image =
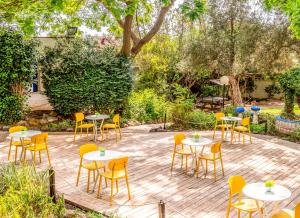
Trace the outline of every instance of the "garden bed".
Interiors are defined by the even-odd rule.
[[[275,127],[278,132],[286,134],[292,134],[296,129],[300,127],[300,121],[291,120],[287,120],[280,116],[277,116],[275,119]]]

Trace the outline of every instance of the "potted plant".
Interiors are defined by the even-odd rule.
[[[267,192],[272,192],[272,187],[274,187],[275,183],[275,181],[273,180],[268,180],[265,182],[265,186],[267,190]]]
[[[100,156],[105,156],[105,154],[106,148],[102,146],[101,146],[97,149],[99,149]]]
[[[200,140],[200,134],[199,133],[195,133],[194,132],[193,137],[194,142],[199,142]]]

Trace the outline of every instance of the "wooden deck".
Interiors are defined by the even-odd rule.
[[[173,146],[173,133],[149,133],[147,127],[132,127],[123,130],[123,139],[116,144],[112,134],[109,141],[97,142],[98,145],[105,145],[109,149],[125,152],[129,157],[129,178],[132,197],[131,201],[127,200],[126,186],[124,181],[119,182],[120,191],[114,198],[114,202],[111,208],[108,203],[110,191],[108,187],[100,199],[96,198],[96,193],[86,193],[87,173],[83,169],[79,187],[76,187],[76,179],[79,162],[78,150],[80,145],[91,141],[83,138],[73,143],[73,135],[65,133],[55,134],[50,134],[49,141],[52,163],[56,172],[56,185],[57,191],[64,194],[65,198],[87,207],[101,212],[118,214],[122,217],[158,217],[158,200],[165,200],[167,217],[202,217],[224,218],[227,206],[228,196],[228,188],[227,181],[230,175],[243,175],[248,183],[261,181],[273,178],[277,183],[288,187],[293,193],[289,199],[279,204],[284,207],[293,208],[296,203],[300,201],[300,145],[270,137],[262,138],[253,138],[253,144],[232,144],[224,143],[222,149],[226,177],[222,178],[220,168],[218,167],[218,181],[214,182],[212,171],[213,167],[210,164],[210,170],[207,178],[196,178],[185,175],[180,168],[179,157],[172,176],[170,174],[170,165]],[[2,161],[7,161],[8,147],[7,149],[8,139],[2,144],[0,156]],[[39,167],[47,167],[46,155],[43,154],[43,162]],[[211,132],[203,132],[203,136],[211,137]],[[233,209],[230,217],[237,217]],[[271,204],[266,206],[271,209]],[[256,213],[254,217],[259,217]],[[242,217],[246,217],[244,213]]]

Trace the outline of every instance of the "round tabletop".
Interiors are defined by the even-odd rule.
[[[253,183],[246,185],[243,189],[243,193],[247,196],[253,199],[264,201],[281,201],[286,199],[290,197],[291,195],[291,191],[286,188],[280,185],[275,184],[271,189],[271,192],[268,192],[263,182],[258,182],[260,183]]]
[[[11,132],[10,137],[17,138],[25,138],[34,136],[42,133],[41,131],[35,130],[24,130],[26,131],[21,131],[12,133]]]
[[[223,116],[225,117],[221,117],[220,119],[226,121],[240,121],[243,119],[239,117],[235,117]]]
[[[101,114],[97,115],[89,115],[85,117],[86,119],[91,120],[102,120],[110,118],[109,117],[109,115]]]
[[[212,143],[212,140],[207,138],[201,137],[200,136],[199,141],[195,141],[191,138],[187,138],[183,140],[182,139],[182,143],[185,145],[194,146],[201,146],[206,145]]]
[[[106,161],[123,157],[127,156],[120,152],[109,150],[105,150],[105,155],[102,156],[100,151],[95,151],[87,153],[83,156],[83,159],[90,161]]]

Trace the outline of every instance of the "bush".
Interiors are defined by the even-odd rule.
[[[273,95],[280,94],[280,87],[275,83],[273,83],[271,84],[266,87],[265,86],[265,91],[268,95],[268,98],[271,98],[275,96]]]
[[[0,122],[10,124],[19,121],[26,111],[25,103],[27,95],[27,92],[31,84],[34,73],[36,69],[36,43],[31,40],[25,40],[23,36],[19,31],[11,29],[1,28],[0,31],[0,97]]]
[[[263,121],[267,122],[267,129],[266,133],[270,135],[272,135],[276,134],[275,121],[275,115],[268,113],[261,113],[257,116],[259,116],[259,121]]]
[[[31,166],[27,166],[17,167],[12,164],[8,165],[1,165],[0,170],[0,217],[62,217],[65,211],[63,199],[59,199],[58,203],[54,204],[51,197],[49,195],[49,184],[48,171],[38,172]]]
[[[252,133],[256,134],[260,134],[265,133],[265,124],[251,124],[250,127]]]
[[[124,112],[124,117],[125,119],[129,119],[141,122],[161,121],[163,120],[165,115],[168,111],[168,101],[167,103],[164,96],[158,96],[153,89],[145,89],[145,90],[132,92],[130,96],[129,95],[128,104]]]
[[[299,142],[300,142],[300,127],[298,127],[298,128],[294,130],[294,131],[291,135],[292,140]]]
[[[43,79],[45,90],[51,104],[57,112],[66,116],[78,111],[91,110],[112,110],[122,108],[127,99],[132,87],[132,72],[131,61],[127,58],[118,56],[116,50],[111,47],[99,47],[96,41],[89,39],[84,40],[79,39],[63,40],[58,42],[55,47],[46,49],[45,55],[41,61],[41,65],[43,72]]]

